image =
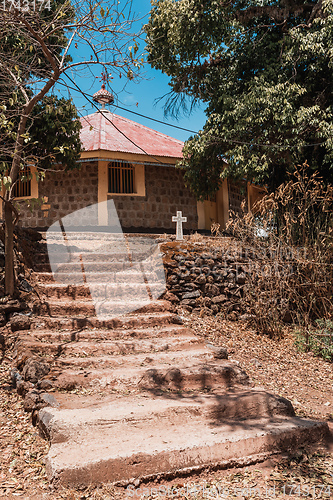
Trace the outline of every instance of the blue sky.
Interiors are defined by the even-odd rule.
[[[204,105],[198,106],[188,117],[181,113],[177,119],[164,116],[163,101],[156,103],[157,100],[170,91],[170,87],[168,86],[169,78],[161,72],[154,70],[146,63],[142,71],[142,79],[137,82],[129,82],[126,87],[126,91],[120,91],[124,83],[124,79],[115,78],[111,83],[116,95],[116,103],[123,108],[128,109],[128,112],[111,106],[109,109],[120,115],[171,136],[184,141],[192,134],[184,131],[140,117],[129,112],[132,111],[187,129],[195,131],[201,130],[205,122]],[[87,74],[84,78],[74,78],[84,92],[91,95],[100,89],[102,83],[95,77],[100,74],[101,68],[94,68],[95,76]],[[133,10],[139,20],[136,28],[147,22],[149,13],[151,7],[150,0],[133,0]],[[74,102],[81,114],[85,115],[96,111],[79,92],[71,91]],[[66,92],[59,89],[62,95],[67,96]],[[140,46],[140,50],[144,49],[143,42]]]

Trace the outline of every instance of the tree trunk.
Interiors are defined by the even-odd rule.
[[[5,291],[6,295],[13,296],[15,291],[14,255],[14,212],[11,203],[11,190],[5,193],[4,209],[5,215]],[[11,169],[9,175],[12,181],[12,186],[16,181],[19,174],[20,163],[22,158],[23,144],[23,134],[25,133],[28,114],[25,110],[22,116],[21,116],[16,139],[15,149]]]
[[[14,228],[13,213],[9,203],[5,202],[4,206],[5,218],[5,291],[6,295],[13,296],[15,291],[15,285],[14,262]]]
[[[5,213],[5,293],[13,297],[15,290],[14,257],[14,228],[17,218],[13,219],[15,210],[11,204],[12,196],[12,187],[18,178],[24,145],[24,136],[26,129],[27,120],[36,104],[44,97],[58,79],[60,75],[59,68],[54,68],[54,76],[46,84],[38,94],[29,101],[22,111],[16,136],[15,147],[11,168],[8,176],[11,178],[12,186],[10,190],[6,192],[5,197],[4,209]],[[52,60],[55,66],[55,60]]]

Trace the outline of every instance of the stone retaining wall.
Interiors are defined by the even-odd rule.
[[[161,244],[166,273],[167,285],[167,293],[166,298],[188,310],[202,314],[216,314],[220,313],[224,316],[235,320],[246,312],[244,301],[244,287],[248,270],[248,256],[241,251],[235,251],[219,249],[207,249],[203,246],[174,242]]]

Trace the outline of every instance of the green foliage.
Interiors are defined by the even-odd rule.
[[[77,165],[77,161],[80,157],[81,146],[80,135],[81,124],[75,107],[71,99],[59,98],[53,95],[47,95],[40,103],[36,104],[28,120],[27,132],[21,136],[24,138],[24,148],[21,159],[21,168],[26,163],[32,164],[41,169],[47,169],[56,163],[63,164],[66,169],[74,169]],[[0,114],[0,143],[1,147],[0,156],[0,172],[5,173],[10,170],[19,116],[13,116],[8,120],[4,117],[2,123]]]
[[[296,337],[295,344],[300,351],[305,352],[312,351],[317,356],[321,357],[327,361],[333,361],[333,322],[329,320],[324,320],[320,319],[316,321],[316,327],[307,332],[301,331],[296,331]]]
[[[12,185],[12,179],[8,176],[3,176],[0,180],[0,186],[1,190],[3,188],[7,191],[9,191]]]
[[[33,213],[36,208],[41,208],[42,204],[46,202],[45,201],[44,198],[28,198],[30,199],[26,200],[26,205],[31,213]],[[17,208],[19,212],[19,210],[20,208],[18,204]]]
[[[71,100],[62,98],[60,99],[55,96],[46,96],[43,101],[35,106],[32,118],[30,131],[31,149],[30,154],[38,157],[38,167],[46,169],[57,163],[61,163],[68,169],[74,169],[77,165],[77,161],[80,157],[81,146],[80,135],[81,124],[78,118],[77,111]]]
[[[281,184],[296,165],[307,160],[313,170],[319,170],[326,181],[333,183],[333,2],[326,0],[213,0],[155,0],[146,29],[150,64],[170,76],[172,90],[166,110],[176,112],[186,96],[195,101],[201,100],[207,103],[207,122],[200,133],[186,142],[181,166],[186,169],[186,178],[197,197],[204,198],[219,187],[219,174],[266,183],[272,189]],[[228,161],[228,169],[223,168],[222,158]]]
[[[207,197],[213,195],[219,187],[222,181],[221,176],[221,172],[225,166],[225,162],[221,156],[218,145],[209,142],[204,134],[201,138],[200,134],[186,143],[183,150],[183,159],[178,165],[185,167],[185,180],[190,186],[197,199],[202,201]],[[191,168],[186,168],[189,162],[191,163]],[[207,156],[209,156],[209,161],[206,161]]]

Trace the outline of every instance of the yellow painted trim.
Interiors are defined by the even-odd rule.
[[[217,203],[213,201],[207,200],[204,201],[205,211],[205,229],[210,230],[212,225],[212,224],[217,222]]]
[[[221,223],[224,230],[226,227],[226,225],[229,219],[229,203],[228,184],[228,180],[224,178],[222,185],[222,197],[223,215],[221,219]]]
[[[267,192],[266,188],[261,186],[256,186],[256,185],[249,182],[248,182],[247,186],[248,194],[248,211],[251,212],[255,203],[263,197]]]
[[[226,228],[226,224],[229,218],[229,205],[228,186],[227,181],[228,180],[224,179],[219,190],[216,195],[216,215],[217,221],[220,225],[220,229],[222,230]]]
[[[31,195],[29,196],[19,197],[15,198],[15,201],[20,201],[25,200],[34,199],[38,198],[38,183],[36,175],[37,171],[36,167],[32,166],[30,166],[31,174],[32,175],[31,182]]]
[[[247,185],[247,200],[248,212],[251,212],[252,207],[251,204],[251,184],[248,180]]]
[[[229,219],[229,206],[228,183],[227,179],[224,179],[221,186],[219,190],[216,194],[216,202],[212,202],[207,200],[203,202],[197,202],[198,224],[198,229],[203,229],[210,230],[213,222],[219,223],[221,230],[226,229],[226,224]]]
[[[99,158],[125,160],[129,162],[133,162],[138,161],[144,163],[158,163],[174,165],[182,158],[175,158],[160,156],[149,156],[142,154],[127,153],[123,152],[118,152],[103,150],[85,151],[81,152],[81,159]]]
[[[39,194],[38,185],[36,174],[37,174],[37,170],[35,167],[31,166],[32,179],[31,180],[31,198],[38,198]]]
[[[135,165],[135,179],[136,195],[139,196],[145,196],[146,192],[145,191],[145,166],[143,165]]]
[[[108,224],[107,200],[108,182],[108,167],[107,163],[102,161],[98,161],[98,222],[99,226],[107,226]]]
[[[198,200],[197,205],[198,223],[198,229],[201,230],[205,229],[205,209],[204,202],[199,202]]]
[[[3,213],[4,209],[3,207],[4,203],[1,199],[0,206],[0,216],[1,220],[3,217]],[[1,195],[4,196],[4,188],[2,188]]]
[[[218,203],[206,200],[202,202],[197,202],[198,225],[198,229],[210,230],[213,223],[218,222],[217,211],[217,204]]]

